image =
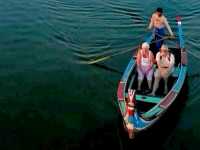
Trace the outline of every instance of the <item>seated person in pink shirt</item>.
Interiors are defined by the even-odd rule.
[[[141,49],[139,49],[137,56],[136,62],[137,64],[138,80],[138,90],[141,90],[141,87],[144,77],[148,78],[147,79],[149,91],[151,88],[153,72],[154,57],[153,53],[149,50],[150,45],[146,42],[145,41],[142,45]]]

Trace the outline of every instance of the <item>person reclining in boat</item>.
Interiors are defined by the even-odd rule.
[[[160,53],[159,51],[156,55],[156,60],[158,68],[156,70],[154,74],[155,79],[154,81],[153,90],[151,94],[151,95],[155,95],[155,93],[158,88],[160,80],[162,77],[164,80],[164,94],[167,94],[168,90],[167,84],[168,82],[168,77],[170,76],[174,69],[175,58],[173,54],[169,52],[169,50],[167,46],[166,45],[162,45],[160,49]]]
[[[140,48],[137,54],[137,58],[136,61],[137,65],[138,79],[138,88],[139,92],[141,89],[141,87],[144,77],[148,78],[147,79],[149,91],[151,88],[153,72],[154,57],[153,53],[149,50],[150,45],[146,42],[145,41],[142,45],[141,50]]]
[[[165,27],[166,27],[172,38],[173,37],[174,37],[173,33],[168,23],[167,19],[163,14],[163,9],[161,8],[157,8],[155,12],[152,15],[149,26],[148,25],[148,29],[153,29],[153,31],[155,35],[154,39],[159,42],[156,42],[156,47],[155,52],[153,51],[154,54],[156,54],[159,50],[162,44],[163,44],[163,40],[162,39],[165,35]]]

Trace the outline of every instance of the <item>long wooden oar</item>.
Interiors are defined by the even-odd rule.
[[[121,51],[117,53],[106,56],[103,56],[99,58],[93,59],[91,59],[87,61],[79,61],[80,64],[92,64],[101,62],[109,59],[116,56],[127,53],[134,50],[138,48],[138,46],[135,47],[124,51]],[[171,38],[168,36],[166,36],[158,40],[153,41],[149,44],[152,44],[163,40]]]
[[[200,61],[200,56],[195,54],[195,53],[191,51],[188,49],[187,48],[187,52],[191,55],[197,59],[199,59]],[[164,37],[163,36],[155,32],[155,36],[156,35],[160,37]],[[178,35],[174,35],[174,37],[172,35],[172,40],[173,38],[178,37]]]
[[[104,56],[109,55],[120,52],[122,50],[117,49],[115,50],[107,50],[102,52],[96,51],[92,51],[92,52],[88,54],[89,53],[84,53],[80,51],[76,51],[75,49],[74,54],[74,55],[84,59],[92,59],[90,60],[101,57],[106,57]],[[145,36],[143,35],[148,34],[146,33],[144,34],[143,34],[139,36],[134,37],[134,39],[142,40],[141,39]],[[108,49],[109,49],[111,45],[109,45],[105,48]]]

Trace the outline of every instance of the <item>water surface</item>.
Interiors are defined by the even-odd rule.
[[[43,0],[34,0],[30,1],[22,0],[15,1],[11,0],[4,1],[0,0],[0,49],[0,133],[0,145],[1,149],[56,149],[79,149],[85,147],[89,149],[107,148],[105,144],[115,145],[116,149],[128,148],[127,143],[123,143],[123,135],[120,134],[118,124],[118,116],[114,102],[116,99],[116,91],[118,82],[132,54],[132,52],[120,55],[104,62],[97,66],[91,65],[81,65],[76,63],[79,59],[78,54],[101,54],[102,52],[124,50],[130,49],[137,45],[142,39],[151,14],[158,6],[163,7],[166,15],[171,26],[174,31],[176,27],[175,18],[176,15],[182,15],[183,29],[185,35],[186,47],[190,53],[189,58],[188,97],[181,111],[179,117],[176,117],[169,132],[161,143],[154,148],[159,149],[192,149],[199,146],[200,134],[199,108],[200,104],[199,87],[200,82],[198,65],[200,60],[199,40],[200,36],[198,32],[200,24],[200,2],[197,0],[185,1],[170,0],[156,1],[122,0]],[[160,138],[153,135],[155,141]],[[166,127],[162,127],[160,131],[164,131]]]

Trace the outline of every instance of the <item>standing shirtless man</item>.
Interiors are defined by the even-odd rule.
[[[163,14],[163,9],[161,8],[157,8],[155,12],[152,15],[148,29],[153,29],[153,30],[155,34],[155,40],[158,40],[158,42],[156,42],[156,52],[154,53],[155,55],[157,51],[158,52],[160,48],[163,43],[163,40],[161,40],[165,34],[165,30],[163,29],[167,28],[168,32],[169,32],[171,37],[173,37],[174,36],[172,31],[165,16]]]

